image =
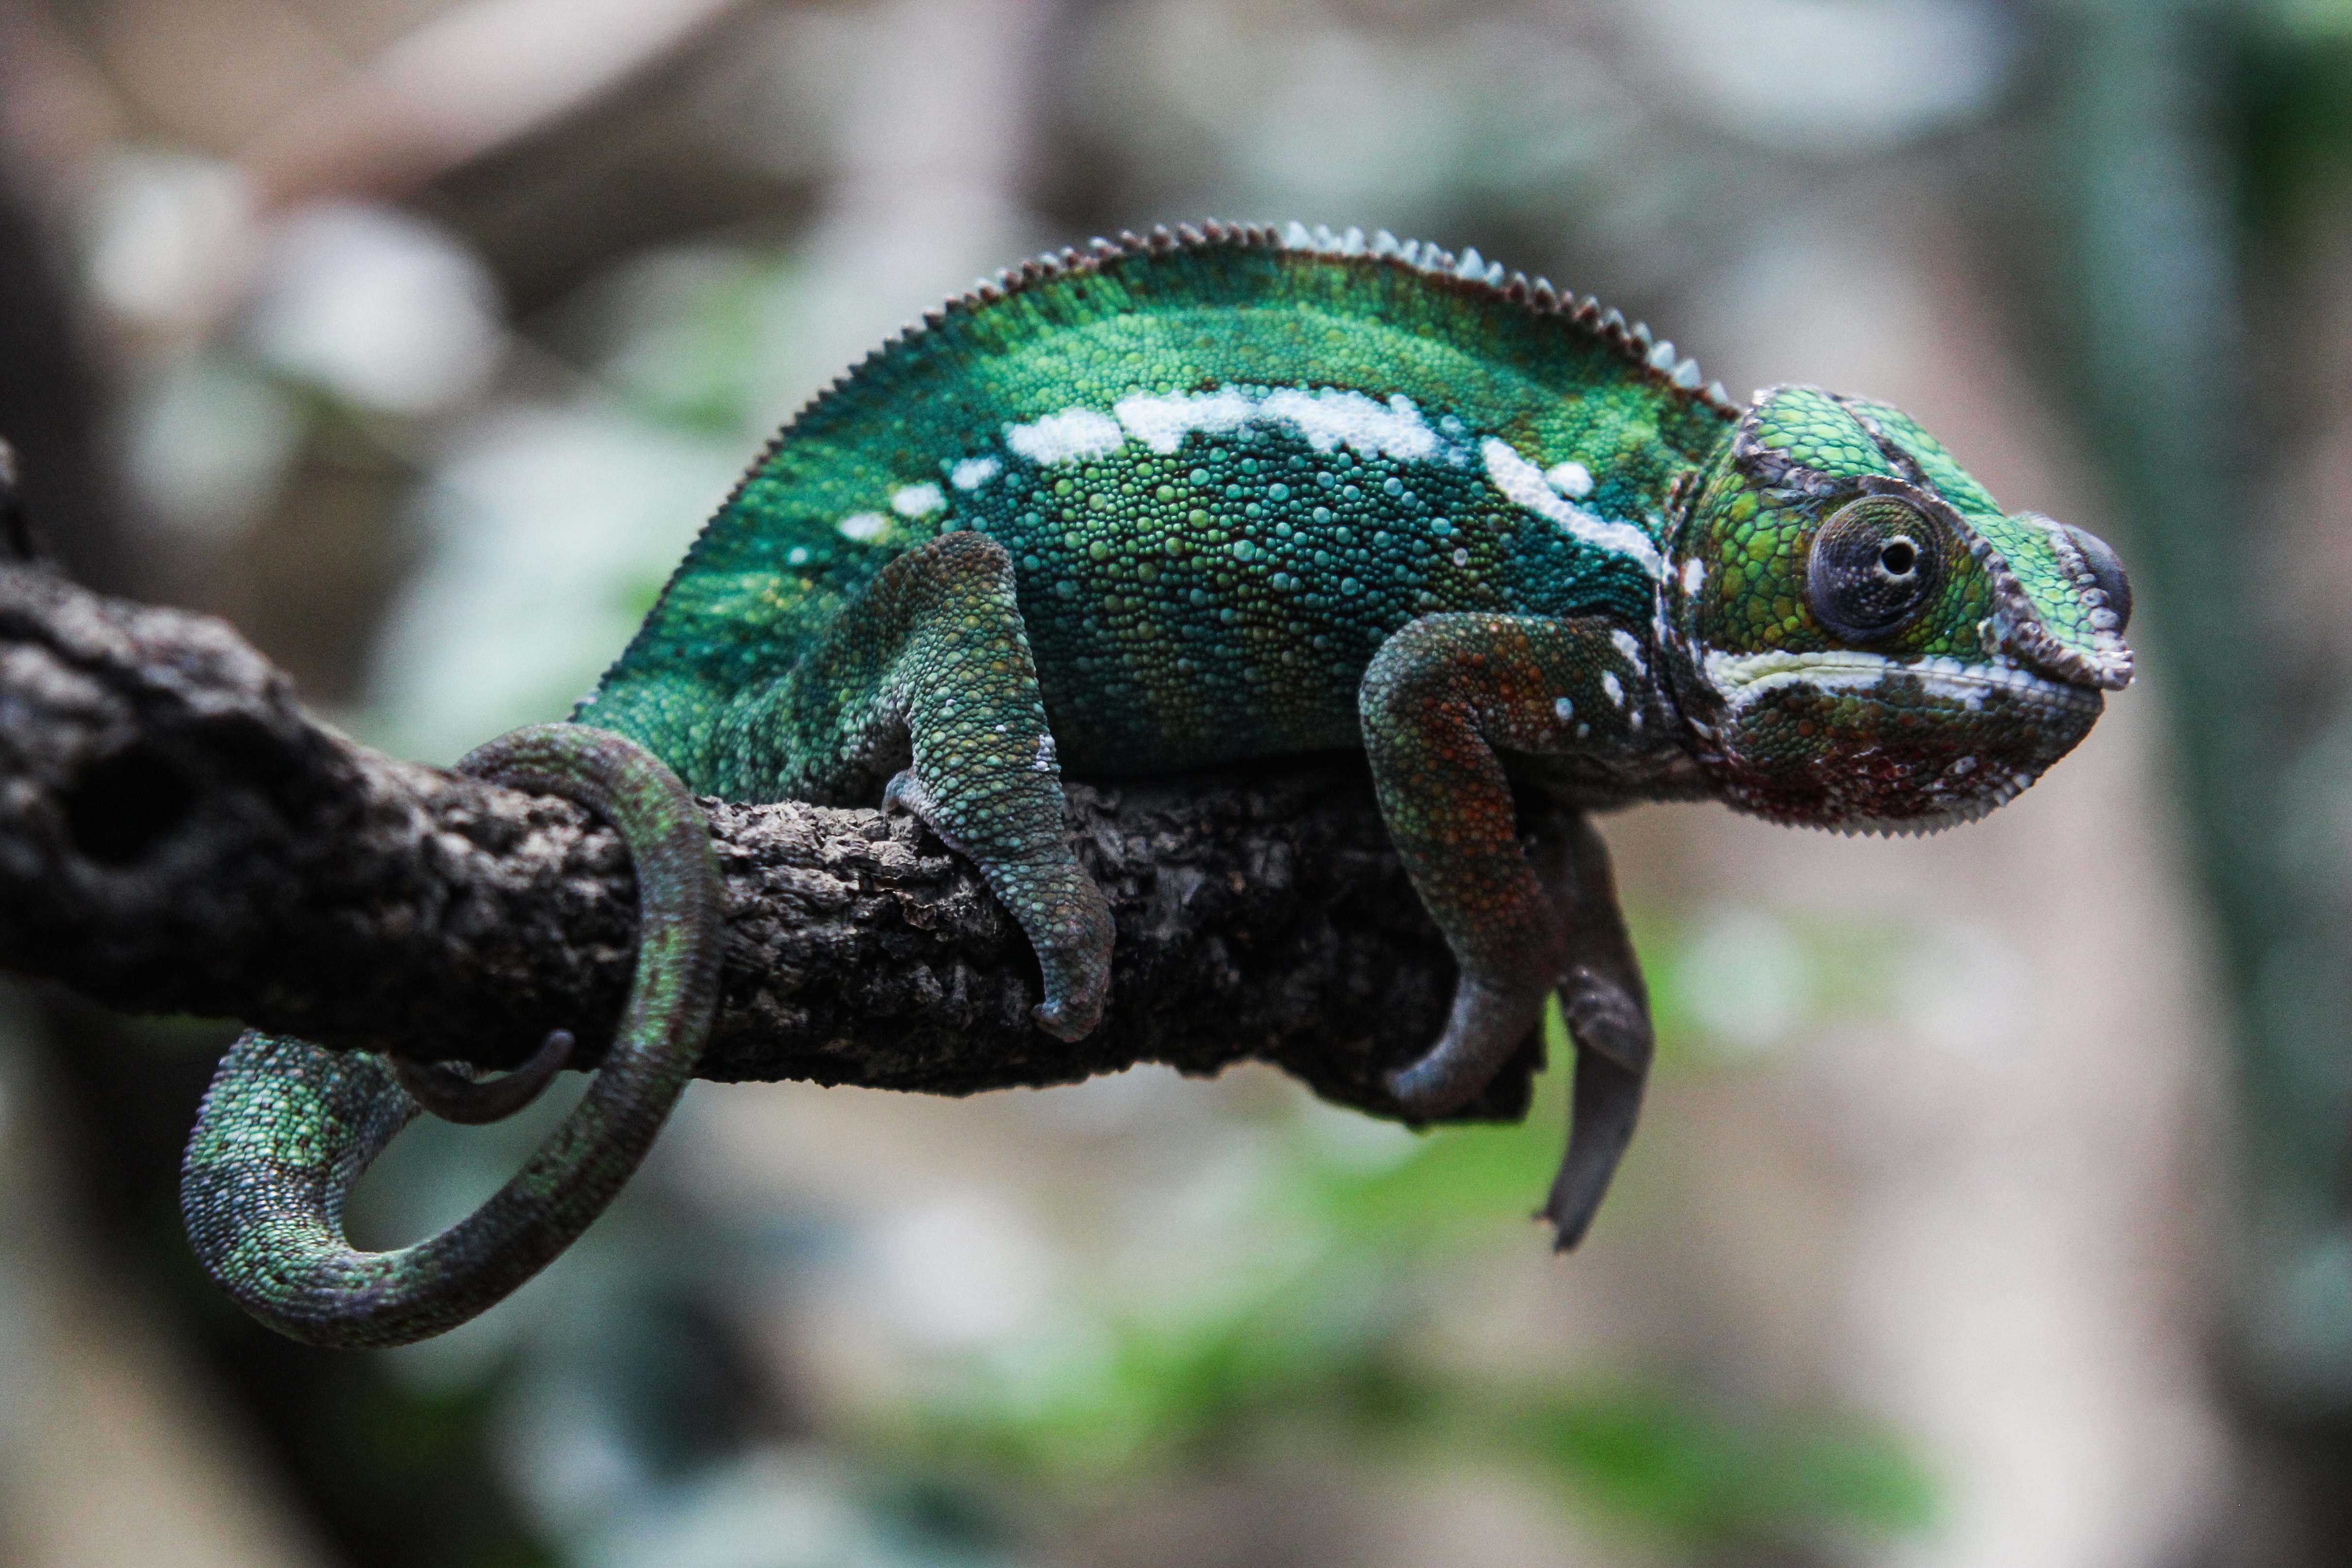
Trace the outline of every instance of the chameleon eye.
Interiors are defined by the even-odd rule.
[[[1808,606],[1817,622],[1843,642],[1868,643],[1886,638],[1911,622],[1927,605],[1944,578],[1939,532],[1923,514],[1905,502],[1890,497],[1864,497],[1833,512],[1817,531],[1811,549],[1806,582]]]

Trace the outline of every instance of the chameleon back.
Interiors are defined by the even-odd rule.
[[[950,303],[845,375],[784,429],[704,531],[637,637],[573,716],[644,741],[700,790],[767,799],[774,781],[735,776],[713,736],[729,703],[781,677],[893,557],[944,531],[970,528],[1005,545],[1060,761],[1079,773],[1134,772],[1355,743],[1359,677],[1384,639],[1414,617],[1440,609],[1606,616],[1643,626],[1654,615],[1668,482],[1721,440],[1732,411],[1648,332],[1467,255],[1213,226],[1035,261]]]

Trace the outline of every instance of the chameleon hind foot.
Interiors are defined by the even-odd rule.
[[[1570,1145],[1544,1213],[1556,1223],[1563,1249],[1581,1238],[1632,1134],[1652,1049],[1645,990],[1616,899],[1605,847],[1583,814],[1561,803],[1537,810],[1531,847],[1522,848],[1517,806],[1499,751],[1537,758],[1569,750],[1594,736],[1630,737],[1645,718],[1623,695],[1635,689],[1632,659],[1607,622],[1465,612],[1424,616],[1390,637],[1368,668],[1359,695],[1360,716],[1384,818],[1412,881],[1451,946],[1463,971],[1444,1034],[1423,1057],[1390,1077],[1390,1090],[1411,1114],[1428,1118],[1459,1107],[1476,1095],[1518,1049],[1557,987],[1578,1058]]]
[[[884,810],[908,813],[923,822],[951,852],[977,862],[997,899],[1012,911],[1045,910],[1042,929],[1024,919],[1041,968],[1045,998],[1031,1009],[1032,1019],[1045,1032],[1066,1041],[1082,1039],[1098,1026],[1108,999],[1113,929],[1107,906],[1092,880],[1067,857],[1066,844],[1050,845],[1059,851],[1013,862],[980,860],[960,841],[921,779],[910,768],[895,775],[885,790]]]
[[[961,529],[938,535],[889,561],[783,677],[738,698],[717,728],[718,791],[740,798],[868,801],[885,772],[884,805],[917,815],[954,852],[971,861],[1028,939],[1040,962],[1045,996],[1032,1015],[1049,1034],[1074,1040],[1097,1027],[1108,995],[1113,925],[1107,902],[1069,844],[1060,767],[1018,598],[1013,561],[997,540]]]

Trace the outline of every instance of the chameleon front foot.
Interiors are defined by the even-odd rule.
[[[1631,1068],[1598,1050],[1580,1046],[1577,1053],[1571,1100],[1570,1141],[1539,1216],[1555,1226],[1555,1251],[1570,1251],[1582,1241],[1634,1131],[1645,1083],[1645,1070]]]
[[[1569,1143],[1539,1217],[1554,1224],[1556,1251],[1574,1249],[1586,1233],[1635,1129],[1653,1051],[1653,1033],[1636,973],[1629,983],[1581,965],[1560,989],[1564,1019],[1576,1047]]]
[[[1645,985],[1620,909],[1605,846],[1586,816],[1559,810],[1538,821],[1530,862],[1551,903],[1569,915],[1570,968],[1559,990],[1563,1019],[1576,1051],[1567,1149],[1539,1216],[1555,1225],[1555,1250],[1568,1251],[1581,1242],[1634,1132],[1654,1047]]]
[[[1567,1029],[1580,1053],[1598,1053],[1635,1075],[1646,1074],[1653,1050],[1653,1030],[1641,994],[1622,979],[1582,966],[1571,972],[1559,992]]]
[[[1550,987],[1549,976],[1538,976],[1530,983],[1497,983],[1465,975],[1457,985],[1447,1023],[1438,1041],[1415,1061],[1390,1074],[1386,1086],[1398,1102],[1415,1118],[1435,1118],[1456,1109],[1481,1092],[1539,1024]]]

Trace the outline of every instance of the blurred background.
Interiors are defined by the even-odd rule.
[[[0,1563],[312,1568],[997,1568],[1895,1565],[1921,1568],[2339,1568],[2352,1559],[2352,0],[0,0],[0,430],[20,448],[36,522],[85,582],[224,615],[362,737],[433,761],[565,706],[619,647],[684,545],[772,426],[886,333],[984,271],[1096,234],[1211,216],[1387,227],[1539,271],[1652,321],[1732,388],[1814,381],[1906,406],[2005,500],[2091,527],[2132,566],[2143,675],[2074,758],[1982,826],[1892,844],[1770,829],[1712,807],[1646,808],[1606,822],[1659,1003],[1663,1057],[1644,1129],[1589,1244],[1558,1260],[1528,1221],[1560,1139],[1557,1073],[1527,1126],[1413,1134],[1325,1106],[1267,1070],[1192,1082],[1161,1071],[953,1103],[798,1085],[698,1086],[626,1200],[539,1282],[457,1334],[385,1355],[315,1353],[248,1324],[197,1277],[178,1231],[175,1161],[227,1022],[120,1019],[52,990],[0,991]],[[545,1124],[412,1134],[366,1184],[362,1239],[411,1236],[486,1194]]]

